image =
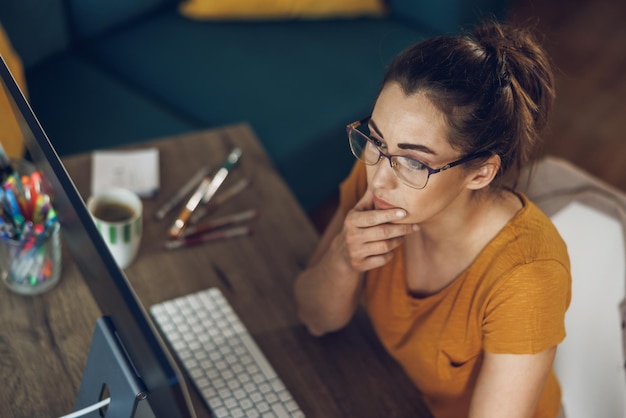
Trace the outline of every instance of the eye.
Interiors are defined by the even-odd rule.
[[[370,136],[369,139],[368,143],[379,149],[384,149],[386,148],[386,144],[380,140],[377,139]]]
[[[417,160],[411,158],[405,157],[399,157],[398,159],[398,163],[403,167],[410,170],[414,171],[418,171],[425,170],[426,168],[425,164]]]

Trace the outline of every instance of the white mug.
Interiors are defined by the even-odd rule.
[[[142,230],[142,201],[133,191],[121,188],[108,188],[93,195],[88,199],[87,207],[97,227],[119,267],[123,269],[129,266],[135,258],[138,252],[141,240]]]

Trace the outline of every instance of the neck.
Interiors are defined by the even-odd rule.
[[[462,194],[449,205],[446,210],[437,215],[427,222],[420,224],[419,234],[425,251],[429,253],[450,254],[455,254],[455,257],[469,253],[475,256],[497,233],[511,218],[518,209],[511,209],[510,198],[513,194],[507,192],[500,194],[488,191],[468,192]]]
[[[480,253],[508,222],[522,206],[516,195],[507,192],[502,194],[466,195],[446,207],[445,211],[426,222],[420,224],[420,230],[409,236],[405,250],[407,254],[408,287],[413,295],[432,295],[447,286],[469,267]]]

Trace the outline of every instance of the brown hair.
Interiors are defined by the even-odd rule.
[[[527,164],[539,139],[539,133],[545,125],[554,99],[554,78],[550,62],[545,52],[529,31],[490,21],[478,27],[470,33],[459,36],[440,36],[423,41],[403,51],[394,59],[383,80],[383,86],[390,82],[397,82],[408,96],[422,91],[444,114],[449,127],[449,140],[452,147],[467,155],[485,151],[499,155],[501,159],[501,168],[494,182],[495,187],[501,186],[506,180],[516,182],[522,167]]]

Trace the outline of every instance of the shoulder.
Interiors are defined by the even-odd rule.
[[[471,281],[484,292],[483,294],[487,299],[496,292],[506,289],[533,293],[537,291],[541,292],[547,289],[551,292],[568,294],[571,283],[570,261],[565,242],[552,222],[536,205],[520,194],[524,206],[481,253],[468,271]]]
[[[569,258],[566,245],[564,241],[548,216],[543,213],[538,207],[523,194],[518,194],[523,203],[523,207],[509,222],[498,235],[487,247],[484,252],[487,258],[495,259],[505,263],[510,263],[512,267],[519,265],[525,265],[537,261],[551,260],[569,270]]]

